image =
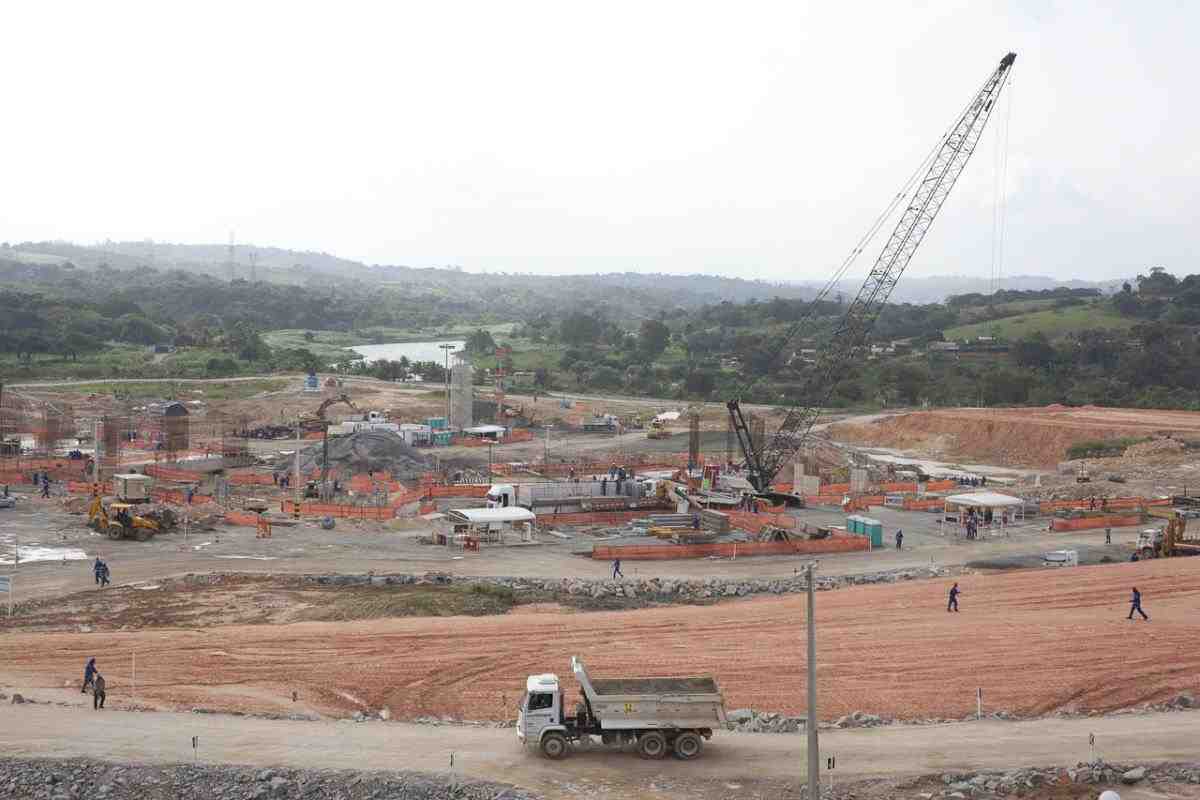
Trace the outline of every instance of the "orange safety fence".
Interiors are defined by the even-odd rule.
[[[618,525],[645,518],[649,512],[641,510],[639,511],[604,512],[581,512],[550,514],[538,514],[537,519],[539,525],[554,525],[558,524],[575,525],[601,524],[606,525]]]
[[[490,486],[481,484],[461,484],[459,485],[432,485],[427,488],[426,495],[433,498],[442,497],[473,498],[481,498],[486,496]]]
[[[717,543],[677,545],[593,545],[592,558],[599,560],[658,560],[718,557],[813,554],[865,551],[870,549],[869,538],[860,536],[841,536],[818,540],[808,540],[777,542]]]
[[[1039,512],[1044,513],[1051,513],[1058,510],[1093,510],[1097,511],[1120,510],[1127,510],[1151,506],[1171,505],[1170,498],[1155,498],[1129,497],[1127,498],[1112,498],[1102,502],[1098,498],[1093,508],[1089,499],[1077,500],[1045,501],[1039,502]]]
[[[202,480],[206,477],[205,473],[194,471],[167,467],[160,465],[147,465],[144,470],[145,474],[158,479],[165,480],[188,482],[197,482]]]
[[[952,480],[942,480],[940,481],[930,481],[926,483],[926,491],[944,491],[951,490],[957,487],[956,481]]]
[[[1073,531],[1101,528],[1135,526],[1142,524],[1143,519],[1140,514],[1131,514],[1129,515],[1111,515],[1070,519],[1053,519],[1051,525],[1051,529],[1056,532]]]
[[[765,526],[770,525],[791,529],[796,527],[796,519],[784,513],[755,513],[735,511],[723,512],[729,517],[731,525],[736,528],[756,533],[760,532]]]
[[[945,503],[943,498],[922,499],[910,498],[905,498],[902,507],[903,510],[915,511],[935,509],[940,509],[944,507]]]
[[[249,471],[232,471],[227,474],[228,482],[235,485],[276,485],[276,482],[272,475],[259,472]]]

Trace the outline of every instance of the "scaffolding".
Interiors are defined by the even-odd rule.
[[[109,481],[114,475],[121,473],[121,455],[125,442],[129,440],[132,426],[130,418],[123,415],[109,415],[101,418],[99,425],[99,433],[96,439],[96,457],[95,462],[99,481]]]

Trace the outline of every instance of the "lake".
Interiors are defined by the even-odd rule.
[[[445,340],[443,341],[413,342],[353,346],[349,349],[362,355],[367,363],[382,359],[397,361],[404,356],[411,362],[432,361],[445,366],[445,352],[439,346],[443,344],[453,345],[456,351],[465,348],[465,340]]]

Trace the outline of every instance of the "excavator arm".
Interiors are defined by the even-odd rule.
[[[834,327],[827,344],[821,348],[798,393],[798,404],[789,409],[781,425],[766,443],[756,441],[740,405],[740,396],[726,402],[731,424],[748,468],[748,479],[759,492],[767,491],[779,470],[803,446],[822,408],[827,405],[844,367],[862,347],[895,286],[920,245],[978,143],[1017,55],[1009,52],[1001,61],[932,154],[927,171],[912,191],[904,211],[861,287]],[[812,317],[823,293],[777,346],[776,357],[782,354],[807,320]],[[753,382],[740,393],[746,395]]]

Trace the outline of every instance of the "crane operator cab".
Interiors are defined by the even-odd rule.
[[[563,705],[563,699],[558,677],[552,673],[528,676],[526,691],[522,697],[518,711],[517,734],[522,743],[539,744],[542,731],[548,727],[561,727],[561,713]]]

